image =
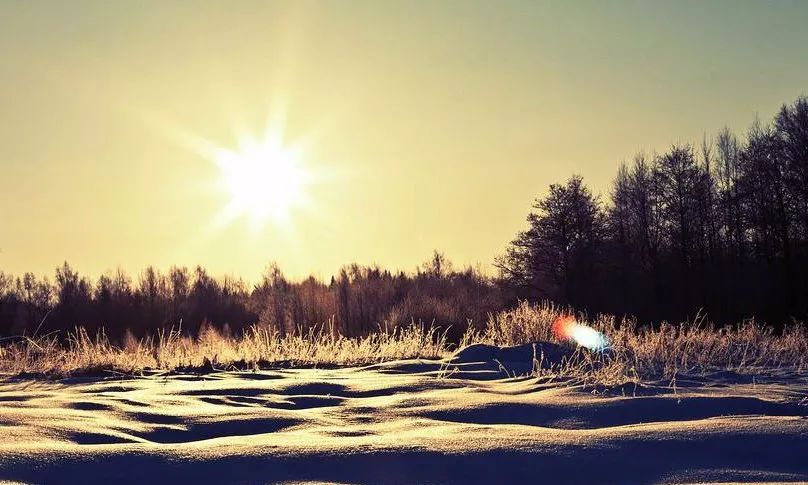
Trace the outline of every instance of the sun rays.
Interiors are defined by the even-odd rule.
[[[246,217],[254,228],[260,228],[269,223],[279,226],[287,226],[291,224],[294,212],[306,207],[310,201],[307,190],[313,179],[312,171],[305,166],[301,151],[292,146],[285,146],[277,133],[270,132],[263,140],[248,140],[236,149],[218,149],[214,161],[220,171],[220,188],[227,193],[229,200],[222,213],[224,222],[231,222],[237,218]]]
[[[285,135],[285,114],[275,113],[268,117],[265,130],[259,135],[247,131],[243,126],[237,131],[233,142],[227,143],[201,136],[188,128],[155,112],[141,111],[139,117],[163,135],[192,154],[218,169],[211,179],[187,182],[199,191],[222,201],[221,209],[210,217],[210,224],[203,230],[203,234],[219,231],[241,222],[246,222],[254,235],[268,230],[286,235],[293,232],[296,218],[306,213],[316,215],[316,205],[312,197],[315,185],[327,177],[326,168],[314,166],[311,155],[314,136],[310,134],[292,139]]]

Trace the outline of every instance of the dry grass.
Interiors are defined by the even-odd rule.
[[[135,373],[150,369],[169,370],[196,368],[247,368],[270,364],[296,366],[348,366],[411,358],[437,359],[449,356],[452,347],[442,333],[417,325],[379,331],[363,338],[348,338],[337,335],[332,326],[325,325],[301,334],[282,336],[263,327],[254,326],[238,338],[224,335],[212,328],[206,328],[195,339],[173,331],[140,340],[128,336],[121,345],[115,345],[102,333],[92,336],[79,328],[63,343],[54,336],[15,339],[0,346],[0,372],[66,375],[80,371],[100,371]],[[717,369],[751,373],[761,368],[789,368],[800,372],[808,367],[808,332],[805,325],[794,325],[778,336],[769,328],[749,322],[716,330],[702,320],[678,325],[664,324],[655,329],[638,327],[633,321],[600,316],[588,321],[589,325],[606,334],[612,342],[612,348],[607,353],[593,353],[582,349],[571,359],[549,370],[536,370],[536,375],[602,385],[613,385],[650,379],[675,379],[677,375],[709,372]],[[532,305],[524,303],[514,309],[492,315],[483,331],[468,330],[461,344],[476,342],[507,346],[539,341],[557,341],[552,331],[553,321],[568,312],[548,304]],[[578,321],[586,321],[585,317],[578,315]]]
[[[445,356],[447,345],[443,337],[432,330],[420,326],[400,327],[388,332],[377,332],[363,338],[352,339],[336,335],[326,327],[319,327],[304,334],[280,336],[277,332],[254,325],[240,337],[228,337],[209,327],[204,329],[196,339],[174,331],[160,333],[156,336],[138,340],[130,336],[119,346],[113,345],[103,332],[90,336],[81,327],[72,333],[64,345],[52,336],[35,339],[23,338],[11,344],[0,347],[0,372],[15,373],[36,373],[61,376],[77,372],[107,371],[126,373],[136,373],[151,369],[168,370],[202,368],[226,369],[231,368],[253,368],[269,364],[293,366],[353,366],[393,360],[417,358],[435,359]]]
[[[762,326],[752,321],[716,329],[702,318],[676,325],[665,323],[656,328],[640,327],[632,320],[619,320],[612,316],[598,316],[592,320],[578,314],[577,320],[587,324],[608,336],[612,348],[606,353],[579,352],[575,359],[551,370],[551,374],[569,377],[580,377],[589,382],[611,385],[648,379],[673,379],[682,374],[699,374],[721,370],[743,373],[754,373],[761,369],[787,369],[801,372],[808,367],[808,328],[803,324],[795,324],[785,329],[782,334],[775,334],[771,327]],[[556,341],[551,328],[556,319],[570,312],[549,304],[532,305],[523,303],[514,309],[492,316],[485,330],[477,334],[466,334],[465,340],[507,346],[536,341]]]

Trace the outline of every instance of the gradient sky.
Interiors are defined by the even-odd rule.
[[[269,261],[277,261],[288,275],[330,277],[343,263],[356,262],[410,270],[439,248],[458,265],[479,264],[486,269],[524,224],[532,199],[576,171],[598,192],[604,195],[619,163],[639,150],[662,150],[675,141],[696,141],[726,125],[741,133],[758,113],[764,119],[808,89],[808,2],[599,2],[346,1],[336,2],[5,1],[0,9],[0,271],[50,274],[65,259],[82,273],[94,276],[118,266],[135,273],[147,265],[202,264],[215,274],[236,274],[254,281]],[[319,179],[308,188],[312,206],[292,212],[290,225],[267,224],[256,230],[245,217],[214,225],[229,197],[216,187],[220,169],[188,145],[194,137],[228,149],[240,138],[273,130],[285,118],[285,139],[307,142],[305,164]]]

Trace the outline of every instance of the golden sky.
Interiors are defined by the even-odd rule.
[[[223,2],[188,1],[2,2],[0,10],[0,271],[49,273],[65,259],[83,274],[95,275],[119,266],[134,273],[146,265],[204,265],[215,274],[235,274],[254,280],[272,260],[295,278],[312,273],[325,278],[349,261],[411,270],[437,248],[456,263],[488,266],[524,223],[532,199],[576,171],[598,192],[604,194],[619,162],[639,150],[661,150],[678,141],[697,141],[726,124],[740,133],[758,112],[763,119],[808,89],[808,2],[479,2],[465,1]],[[250,209],[224,215],[234,196],[222,186],[226,175],[214,153],[243,154],[245,139],[263,143],[266,135],[281,136],[282,148],[300,147],[295,161],[308,180],[294,193],[306,202],[290,205],[283,220],[255,218]],[[259,189],[250,200],[266,201]],[[267,184],[285,191],[288,183]]]

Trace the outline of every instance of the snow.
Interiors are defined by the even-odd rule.
[[[533,362],[533,345],[505,348],[473,345],[445,361],[400,361],[359,368],[333,369],[282,369],[253,372],[216,372],[203,375],[153,375],[139,378],[89,377],[52,381],[13,377],[0,378],[0,483],[267,483],[704,483],[737,482],[786,483],[808,480],[808,376],[786,371],[762,371],[754,378],[725,371],[703,376],[682,376],[675,381],[623,386],[605,393],[596,388],[512,376]],[[541,344],[546,362],[563,358],[564,348]]]

